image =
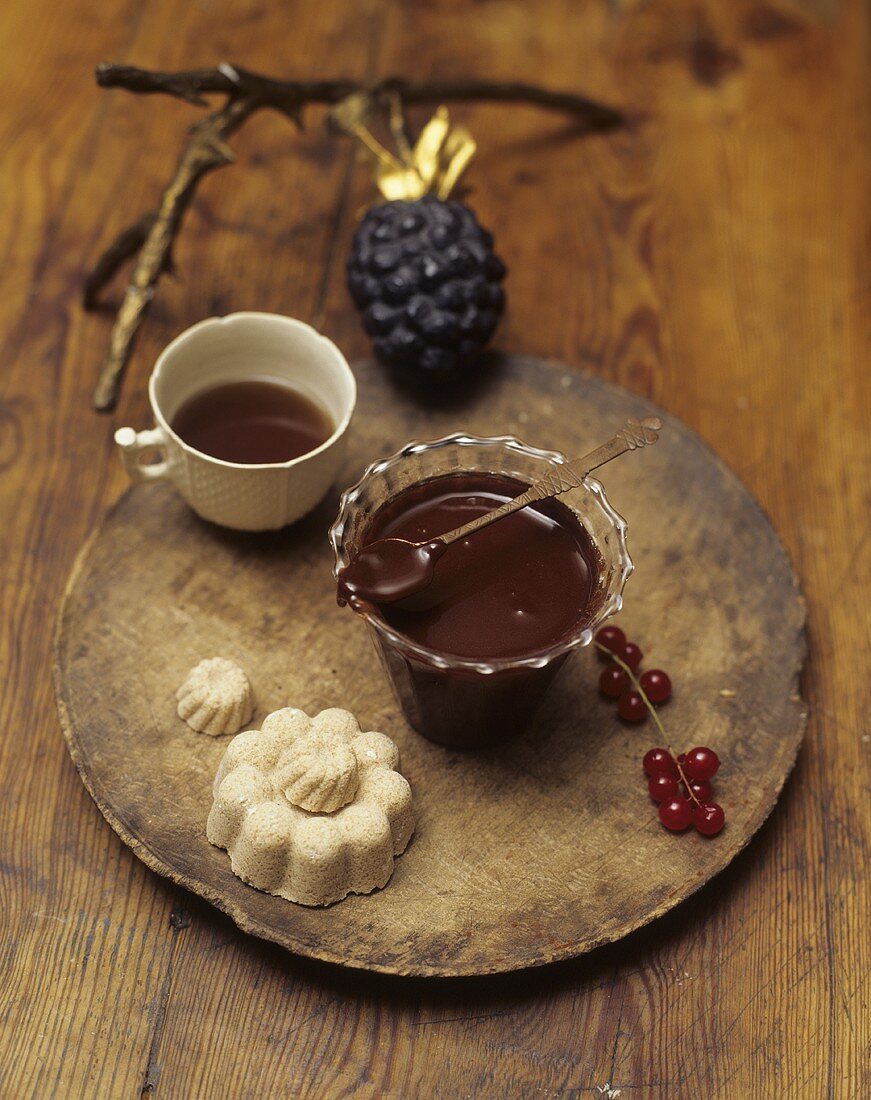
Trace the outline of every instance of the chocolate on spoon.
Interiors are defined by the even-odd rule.
[[[387,604],[408,598],[429,586],[433,579],[436,564],[452,543],[465,539],[477,531],[533,503],[562,494],[580,485],[589,473],[620,455],[655,443],[662,425],[658,418],[648,417],[640,421],[632,418],[608,441],[581,458],[556,467],[545,477],[511,500],[447,533],[425,543],[417,543],[394,537],[379,539],[364,547],[338,574],[338,602],[342,606],[353,600],[361,600],[375,604]]]

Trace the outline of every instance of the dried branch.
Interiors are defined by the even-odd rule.
[[[171,263],[173,241],[194,193],[197,182],[209,172],[232,162],[234,157],[225,141],[258,106],[251,97],[230,98],[224,108],[208,116],[192,128],[190,141],[180,157],[172,179],[162,195],[159,206],[141,246],[123,302],[118,312],[111,336],[109,350],[99,377],[93,401],[99,411],[110,411],[116,404],[121,382],[139,329],[150,305],[158,279]],[[96,282],[95,274],[98,268],[111,273],[120,261],[122,236],[113,245],[114,253],[110,259],[104,253],[87,281],[93,301],[100,288]],[[131,243],[132,235],[124,243]]]
[[[140,94],[167,94],[198,106],[206,106],[205,94],[225,94],[225,106],[197,122],[157,208],[123,231],[99,258],[85,279],[84,307],[95,308],[102,289],[125,261],[137,255],[129,285],[114,324],[109,347],[94,394],[94,407],[103,412],[115,406],[126,366],[161,275],[172,268],[172,246],[199,180],[209,172],[234,160],[226,141],[258,108],[278,110],[300,125],[303,106],[310,104],[334,105],[354,92],[367,92],[379,107],[395,110],[397,100],[404,105],[457,101],[516,102],[571,114],[588,130],[609,130],[621,124],[623,118],[617,110],[576,94],[552,91],[524,83],[469,80],[418,82],[392,76],[369,86],[345,79],[318,81],[278,81],[225,63],[215,69],[166,73],[101,62],[96,71],[97,84],[105,88],[120,88]]]
[[[355,91],[368,91],[378,101],[394,93],[407,105],[455,101],[516,102],[575,115],[591,129],[610,129],[619,126],[623,120],[620,111],[583,96],[572,93],[551,91],[528,83],[472,80],[418,82],[395,76],[388,77],[369,86],[350,79],[315,81],[279,81],[252,73],[237,66],[224,65],[214,69],[166,73],[101,62],[96,69],[97,83],[104,88],[120,88],[141,94],[168,94],[200,106],[205,105],[204,94],[213,93],[236,95],[242,86],[248,91],[259,88],[264,105],[280,109],[284,100],[297,106],[316,103],[332,105]]]
[[[124,263],[140,251],[155,221],[156,215],[153,211],[145,215],[132,225],[123,230],[112,244],[104,251],[86,277],[83,289],[83,306],[88,310],[96,308],[99,304],[99,293]]]
[[[389,94],[397,94],[404,105],[461,101],[525,103],[539,108],[572,114],[589,130],[605,131],[618,127],[624,120],[622,114],[616,109],[577,94],[553,91],[523,82],[493,82],[474,80],[414,82],[398,77],[389,77],[377,83],[371,91],[378,100]]]

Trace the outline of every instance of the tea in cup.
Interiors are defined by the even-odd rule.
[[[356,403],[356,380],[336,345],[301,321],[265,313],[245,312],[199,322],[171,342],[158,359],[149,383],[149,398],[157,426],[139,433],[125,426],[114,433],[125,467],[134,482],[167,478],[199,516],[223,526],[250,531],[276,529],[300,519],[319,503],[334,481],[344,455],[346,435]],[[144,464],[142,452],[155,447],[161,460]]]

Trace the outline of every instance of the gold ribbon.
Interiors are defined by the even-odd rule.
[[[331,120],[337,128],[358,140],[375,163],[376,184],[387,200],[414,200],[431,193],[444,201],[456,186],[476,149],[476,142],[464,126],[451,127],[447,108],[441,105],[423,129],[413,147],[406,138],[401,106],[398,96],[392,96],[388,102],[390,127],[397,150],[394,154],[375,138],[368,126],[376,110],[376,103],[368,92],[356,92],[339,102],[330,112]]]

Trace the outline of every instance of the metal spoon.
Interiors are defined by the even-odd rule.
[[[377,540],[362,549],[349,565],[340,571],[338,579],[338,598],[341,605],[355,598],[378,604],[391,603],[408,597],[426,588],[432,581],[436,563],[451,544],[466,538],[485,527],[533,503],[562,494],[580,485],[589,473],[623,454],[656,443],[662,424],[658,418],[650,417],[639,420],[632,418],[609,440],[580,459],[554,467],[549,474],[510,501],[426,543],[417,543],[393,537]]]

